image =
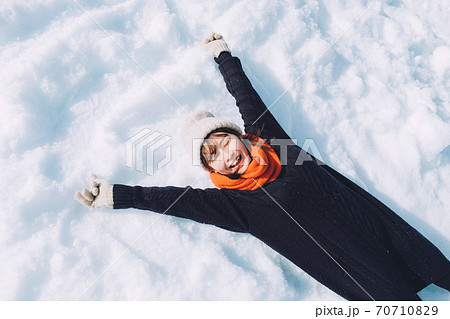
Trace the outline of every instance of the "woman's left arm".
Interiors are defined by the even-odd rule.
[[[260,133],[260,136],[265,139],[270,139],[274,138],[281,139],[290,139],[290,138],[266,106],[244,72],[240,61],[237,57],[233,57],[226,43],[220,35],[212,33],[210,37],[206,39],[203,45],[205,49],[213,53],[215,60],[219,65],[219,69],[223,77],[229,92],[235,99],[244,122],[244,127],[246,132],[256,134]]]
[[[266,106],[246,75],[243,70],[241,62],[238,57],[234,57],[228,52],[223,52],[215,60],[219,65],[219,69],[223,77],[229,92],[235,99],[244,123],[245,132],[256,134],[260,132],[260,136],[266,139],[291,139]]]

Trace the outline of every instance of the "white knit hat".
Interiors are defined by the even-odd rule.
[[[230,129],[240,134],[243,134],[239,126],[227,120],[217,118],[211,113],[207,111],[198,111],[188,116],[184,121],[181,133],[182,144],[187,151],[191,153],[191,157],[194,165],[202,165],[201,160],[201,148],[206,137],[213,131],[222,128]]]

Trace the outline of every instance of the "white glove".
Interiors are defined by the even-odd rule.
[[[92,173],[90,177],[91,181],[90,185],[91,189],[90,190],[84,189],[82,193],[76,192],[74,196],[77,201],[86,206],[92,208],[99,208],[107,206],[109,207],[113,207],[113,186],[107,181],[99,178]]]
[[[231,53],[231,52],[223,38],[220,34],[215,34],[217,33],[212,32],[210,36],[202,43],[203,42],[196,42],[196,45],[203,47],[206,50],[210,52],[217,58],[220,54],[220,53],[225,51]]]

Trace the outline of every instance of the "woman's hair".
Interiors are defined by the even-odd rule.
[[[204,168],[209,172],[213,172],[214,170],[209,164],[213,161],[215,152],[217,147],[216,143],[212,142],[204,143],[212,136],[221,137],[225,136],[229,134],[233,134],[241,140],[243,139],[243,135],[239,133],[239,132],[229,128],[220,128],[210,132],[205,138],[200,151],[201,153],[201,161]],[[251,134],[246,134],[244,139],[249,141],[251,145],[256,145],[259,141],[259,135]],[[241,175],[235,173],[233,174],[225,175],[231,179],[238,179]],[[266,146],[257,145],[261,147],[265,148]]]

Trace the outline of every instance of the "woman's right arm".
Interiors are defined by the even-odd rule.
[[[133,208],[152,211],[158,213],[189,219],[202,223],[209,224],[228,230],[238,232],[248,232],[248,223],[244,211],[235,204],[236,200],[230,191],[215,189],[194,189],[190,187],[151,187],[131,186],[116,184],[113,187],[113,209]]]
[[[246,196],[242,196],[240,191],[225,189],[194,189],[191,187],[175,187],[171,186],[163,187],[151,187],[131,186],[119,184],[112,185],[108,181],[98,178],[95,174],[91,174],[90,179],[90,189],[85,189],[74,194],[75,199],[84,205],[90,208],[95,208],[112,207],[116,209],[133,208],[152,211],[158,213],[189,219],[202,223],[209,224],[228,230],[238,232],[249,232],[248,221],[246,215],[247,211],[242,207],[252,207],[251,203],[246,205],[237,205],[237,202],[245,202],[249,200]]]

